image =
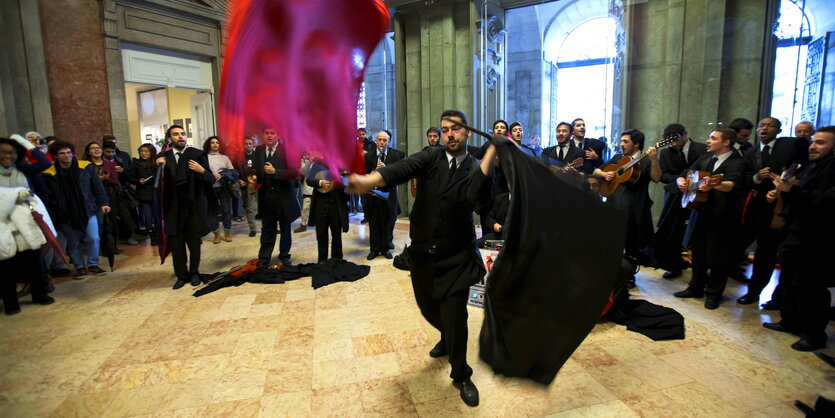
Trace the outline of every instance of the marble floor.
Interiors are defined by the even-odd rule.
[[[745,289],[731,282],[724,303],[717,311],[705,311],[700,300],[678,300],[670,294],[684,287],[687,276],[671,281],[662,279],[660,271],[642,270],[633,296],[677,309],[686,319],[686,340],[657,342],[609,322],[598,325],[562,369],[552,385],[544,388],[523,380],[495,376],[477,357],[477,336],[483,316],[481,309],[469,308],[470,337],[468,354],[482,401],[476,409],[465,406],[449,380],[446,359],[432,359],[427,355],[439,334],[422,319],[414,302],[408,273],[394,269],[386,258],[367,261],[366,227],[355,220],[344,240],[347,259],[372,266],[371,275],[354,283],[339,283],[313,291],[308,278],[280,285],[245,284],[194,299],[190,285],[175,291],[170,263],[161,266],[149,244],[124,248],[113,273],[80,281],[58,280],[53,306],[32,306],[26,297],[21,314],[0,319],[0,417],[57,416],[235,416],[445,416],[450,415],[595,417],[602,416],[772,417],[803,416],[792,405],[796,398],[812,405],[818,394],[835,399],[835,371],[812,354],[790,350],[794,336],[764,330],[759,323],[774,320],[777,315],[733,302]],[[202,272],[224,270],[256,256],[259,238],[247,238],[245,224],[234,224],[234,242],[214,245],[207,239],[203,246]],[[300,263],[316,261],[314,231],[294,234],[293,262]],[[407,225],[399,222],[395,233],[398,249],[408,240]]]

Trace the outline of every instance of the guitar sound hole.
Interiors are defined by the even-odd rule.
[[[619,176],[623,174],[623,170],[622,169],[618,169],[618,174]]]

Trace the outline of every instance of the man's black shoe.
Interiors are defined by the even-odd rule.
[[[676,270],[678,271],[667,271],[661,276],[665,279],[673,279],[681,276],[682,274],[681,270]]]
[[[689,287],[682,291],[676,292],[673,294],[675,297],[682,298],[700,298],[704,297],[704,296],[703,292],[696,292],[689,288]]]
[[[742,305],[748,305],[758,301],[759,297],[758,295],[755,295],[748,293],[737,299],[737,303],[741,304]]]
[[[255,237],[256,235],[256,231],[252,230],[249,233],[249,237]]]
[[[383,253],[383,256],[387,259],[392,259],[393,257],[392,253],[389,251],[387,251]]]
[[[202,284],[202,282],[199,276],[199,274],[195,274],[191,276],[191,278],[190,282],[192,286],[198,286]]]
[[[33,303],[43,305],[49,305],[54,303],[55,299],[48,295],[41,295],[43,296],[35,297],[33,296],[32,301],[33,299]]]
[[[714,310],[718,308],[721,300],[721,297],[712,296],[708,296],[705,301],[705,305],[704,303],[705,308],[710,310]]]
[[[769,301],[761,305],[762,310],[780,310],[781,308],[781,303],[772,300]]]
[[[368,222],[367,218],[363,218],[360,222],[362,223],[360,224],[367,224]]]
[[[791,348],[798,351],[809,352],[824,348],[826,344],[813,344],[804,339],[801,339],[791,345]]]
[[[801,333],[792,329],[784,326],[781,322],[766,322],[761,325],[766,328],[770,330],[798,335]]]
[[[292,266],[292,264],[290,258],[279,258],[280,265],[287,266]]]
[[[431,349],[429,353],[430,357],[435,358],[439,358],[447,355],[448,353],[445,346],[445,341],[441,340]]]
[[[466,378],[468,379],[458,382],[453,381],[453,385],[459,389],[461,398],[466,405],[473,407],[478,406],[479,402],[479,397],[478,390],[470,378]]]
[[[374,251],[370,251],[367,257],[367,260],[372,260],[378,256],[380,254]]]
[[[182,288],[186,283],[186,281],[181,279],[178,279],[173,286],[172,289],[174,289],[174,290]]]

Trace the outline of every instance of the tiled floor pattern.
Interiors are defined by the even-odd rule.
[[[791,405],[796,398],[811,404],[819,393],[835,399],[835,371],[811,354],[795,352],[788,347],[796,337],[764,330],[759,323],[777,316],[732,302],[745,288],[731,282],[723,305],[716,312],[703,309],[701,300],[676,300],[670,293],[682,289],[688,276],[671,281],[660,279],[660,271],[642,270],[634,295],[676,309],[686,317],[687,339],[679,341],[656,342],[611,323],[599,324],[566,364],[550,387],[544,388],[522,380],[497,377],[477,357],[477,336],[483,316],[480,309],[470,308],[470,348],[468,354],[481,395],[480,407],[466,407],[449,381],[446,362],[426,355],[439,336],[421,317],[414,302],[408,273],[397,270],[383,257],[367,262],[366,226],[354,224],[344,238],[347,259],[372,265],[371,275],[355,283],[340,283],[313,291],[307,278],[281,285],[243,285],[194,299],[190,285],[174,292],[170,262],[162,267],[147,244],[123,249],[133,257],[119,256],[114,274],[58,283],[53,306],[24,305],[21,315],[0,318],[0,417],[54,416],[216,416],[220,417],[277,416],[558,416],[573,417],[626,416],[777,417],[802,415]],[[256,256],[259,238],[247,238],[244,224],[235,224],[234,242],[214,245],[207,239],[203,246],[202,272],[222,270]],[[294,233],[293,262],[315,261],[315,232]],[[407,225],[398,224],[395,237],[399,249],[408,239]]]

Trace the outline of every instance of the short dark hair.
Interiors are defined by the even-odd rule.
[[[645,136],[640,130],[636,129],[629,129],[621,133],[621,137],[625,135],[629,135],[632,142],[638,145],[638,147],[641,151],[644,148]]]
[[[778,130],[782,128],[782,123],[779,119],[772,116],[767,116],[762,118],[763,119],[770,119],[776,122]]]
[[[571,123],[572,127],[579,121],[584,121],[584,119],[582,118],[575,118]]]
[[[103,135],[102,140],[103,142],[110,141],[118,140],[116,137],[110,134],[105,134],[107,135]]]
[[[521,123],[519,122],[513,122],[508,128],[508,130],[509,132],[513,130],[514,127],[518,126],[524,130],[524,129]]]
[[[737,118],[732,121],[728,126],[728,128],[732,129],[737,132],[741,130],[749,130],[753,129],[754,125],[751,121],[743,118]]]
[[[210,136],[204,141],[203,146],[203,150],[206,154],[210,152],[211,142],[213,139],[217,139],[220,146],[221,139],[217,136]]]
[[[57,140],[51,144],[48,149],[49,153],[55,157],[57,156],[58,152],[64,149],[69,149],[75,155],[75,149],[73,144],[69,142],[60,140]]]
[[[736,141],[737,131],[733,129],[729,128],[718,128],[714,130],[722,134],[722,140],[730,140],[732,146]]]
[[[835,135],[835,126],[824,126],[826,127],[821,127],[816,130],[816,133],[822,132],[832,134],[834,137]]]
[[[367,130],[364,128],[361,127],[356,130],[361,131],[367,134]]]
[[[683,135],[687,133],[686,128],[682,125],[678,123],[673,123],[666,126],[663,130],[662,137],[664,138],[668,138],[674,135]]]
[[[562,121],[564,122],[559,122],[556,127],[557,128],[558,128],[563,125],[567,126],[569,131],[569,134],[573,134],[573,130],[574,130],[573,124],[568,124],[570,123],[566,122]]]
[[[503,123],[506,129],[508,129],[508,123],[504,120],[501,119],[494,121],[492,125],[492,129],[495,130],[496,125],[499,123]]]
[[[435,132],[440,138],[441,134],[441,131],[439,127],[438,127],[432,126],[434,127],[430,127],[426,132],[426,136],[427,135],[432,132]]]
[[[170,139],[170,135],[171,131],[175,128],[178,128],[184,131],[186,130],[180,125],[178,125],[174,124],[176,125],[171,125],[166,132],[165,137],[166,139]]]
[[[444,111],[443,111],[441,115],[441,120],[442,120],[447,117],[457,117],[461,119],[461,121],[464,125],[468,125],[468,121],[467,117],[465,113],[459,110],[448,109]]]
[[[116,143],[108,140],[109,141],[105,141],[102,145],[102,149],[117,149]]]

